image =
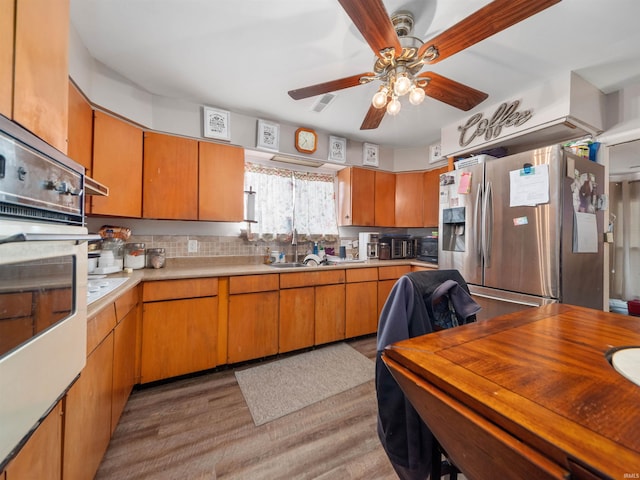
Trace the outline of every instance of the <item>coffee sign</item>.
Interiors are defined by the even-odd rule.
[[[460,131],[459,144],[462,148],[468,145],[477,137],[484,136],[486,141],[499,137],[504,127],[516,127],[522,125],[533,117],[532,109],[517,111],[521,101],[516,100],[510,103],[502,103],[496,110],[490,118],[484,118],[484,113],[477,113],[470,117],[464,125],[458,126],[458,130]]]

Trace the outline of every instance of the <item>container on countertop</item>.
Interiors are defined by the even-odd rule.
[[[165,267],[165,248],[150,248],[146,250],[146,260],[147,268],[152,268],[157,269]]]
[[[144,243],[128,243],[124,246],[125,250],[124,264],[125,268],[140,269],[145,268],[146,264],[145,245]]]

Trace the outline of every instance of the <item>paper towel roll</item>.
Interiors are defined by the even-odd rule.
[[[245,221],[255,222],[255,192],[249,190],[246,194],[246,216]]]

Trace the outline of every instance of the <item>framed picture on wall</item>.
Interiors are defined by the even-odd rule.
[[[280,126],[278,124],[260,119],[257,122],[257,139],[256,144],[257,148],[278,152],[279,148],[279,142]]]
[[[379,163],[379,149],[378,145],[369,143],[363,143],[363,165],[378,167]]]
[[[346,163],[346,138],[339,137],[335,136],[329,136],[329,151],[328,160],[339,163]]]
[[[230,112],[228,111],[210,107],[203,107],[203,137],[225,140],[230,140]]]

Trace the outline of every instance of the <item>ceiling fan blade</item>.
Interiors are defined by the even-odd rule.
[[[296,100],[298,100],[338,90],[360,85],[360,78],[367,76],[373,76],[373,73],[364,73],[314,85],[289,91],[289,96]]]
[[[338,0],[341,5],[352,21],[363,36],[375,54],[381,57],[380,51],[393,46],[397,57],[402,52],[402,48],[394,27],[386,10],[381,0]]]
[[[371,105],[361,125],[360,130],[376,129],[380,124],[386,112],[386,106],[381,108],[376,108],[372,105]]]
[[[486,99],[488,94],[432,72],[424,72],[417,77],[422,78],[427,78],[431,81],[424,87],[425,94],[430,97],[462,110],[467,111],[473,108]]]
[[[425,59],[425,63],[434,64],[455,54],[503,30],[536,14],[561,1],[562,0],[495,0],[488,4],[422,45],[419,50],[418,55],[422,55],[429,47],[434,46],[438,51],[438,56],[432,60]]]

